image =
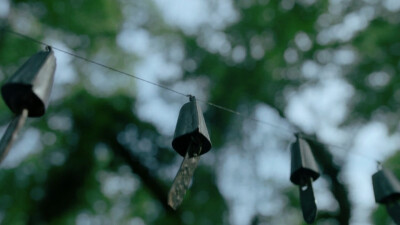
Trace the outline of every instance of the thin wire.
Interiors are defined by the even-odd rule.
[[[49,46],[54,49],[64,53],[80,59],[99,66],[118,73],[131,77],[150,84],[161,88],[175,93],[183,96],[187,97],[190,95],[175,90],[155,82],[150,81],[132,74],[125,72],[95,61],[67,51],[53,46],[46,43],[38,40],[26,35],[7,29],[5,29],[5,31],[32,41],[38,44]]]
[[[318,140],[314,137],[302,133],[300,136],[303,138],[313,142],[317,143],[334,148],[341,150],[347,153],[362,157],[363,157],[369,160],[374,161],[378,164],[382,164],[381,161],[380,161],[369,155],[358,151],[350,151],[351,147],[350,146],[346,147],[334,144],[329,143],[325,143],[319,140]]]
[[[244,119],[255,121],[255,122],[267,125],[271,127],[274,127],[278,129],[287,131],[288,133],[292,134],[294,133],[293,130],[288,129],[278,125],[272,123],[257,119],[257,118],[246,116],[239,112],[223,106],[210,102],[199,99],[197,99],[197,101],[202,102],[211,106],[219,109],[236,115],[243,118]]]
[[[53,49],[80,59],[85,61],[107,69],[136,79],[169,91],[185,97],[191,97],[191,95],[178,91],[155,82],[150,81],[140,77],[120,70],[84,57],[68,51],[55,47],[44,42],[6,28],[3,29],[3,30],[10,33],[15,35],[26,39],[41,45],[49,46]],[[197,102],[198,101],[216,108],[236,115],[245,119],[249,120],[272,127],[285,131],[291,134],[296,133],[293,130],[285,128],[281,126],[268,122],[252,117],[246,116],[239,112],[224,106],[203,100],[197,98]],[[360,152],[349,151],[350,147],[345,147],[334,144],[326,143],[320,141],[315,138],[308,135],[302,134],[301,136],[306,139],[325,146],[329,146],[338,149],[343,150],[351,154],[361,156],[370,160],[375,161],[379,164],[382,163],[378,160],[377,160],[370,156]]]
[[[150,81],[132,74],[125,72],[95,61],[84,57],[53,46],[46,43],[42,41],[38,40],[26,35],[7,29],[4,30],[8,32],[18,36],[32,41],[38,44],[46,46],[50,46],[51,48],[64,53],[80,59],[88,62],[102,67],[110,70],[139,80],[147,83],[164,89],[186,97],[190,97],[190,94],[186,94],[181,92],[162,85],[158,83]],[[278,126],[278,125],[261,120],[251,117],[246,116],[232,109],[210,102],[195,98],[200,102],[207,104],[211,106],[239,116],[245,119],[251,120],[260,123],[279,129],[284,130],[292,134],[293,132],[292,130]]]
[[[264,124],[278,129],[286,131],[291,134],[295,133],[297,133],[292,130],[285,128],[281,126],[261,120],[257,119],[253,117],[249,117],[238,112],[223,106],[199,99],[196,100],[199,101],[219,109],[222,110],[226,111],[241,117],[244,119],[246,119],[254,121],[258,123]],[[314,137],[305,134],[301,134],[301,137],[308,140],[322,145],[327,146],[338,149],[350,154],[363,157],[369,160],[374,161],[378,164],[383,164],[378,160],[376,159],[371,156],[361,152],[358,152],[350,151],[350,147],[346,147],[334,144],[322,142]]]

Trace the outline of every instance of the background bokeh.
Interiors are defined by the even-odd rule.
[[[293,132],[298,130],[318,141],[309,141],[323,174],[314,184],[319,211],[315,224],[365,225],[370,224],[388,225],[393,224],[383,207],[375,204],[372,189],[371,175],[377,171],[376,160],[384,162],[384,166],[396,172],[399,178],[400,114],[400,1],[396,0],[190,0],[117,0],[0,0],[0,79],[3,84],[28,57],[44,47],[7,31],[13,30],[67,51],[204,100],[218,104],[265,123],[258,123],[205,104],[201,104],[214,148],[202,157],[191,186],[181,207],[174,212],[166,204],[167,193],[182,159],[170,146],[180,107],[189,99],[175,93],[95,65],[56,50],[57,70],[49,108],[44,117],[29,120],[0,169],[0,224],[75,224],[80,225],[123,224],[135,225],[150,224],[231,224],[235,225],[282,224],[304,224],[299,203],[298,188],[289,182],[290,164],[289,144],[294,140]],[[0,121],[2,132],[13,115],[2,100],[0,106]]]

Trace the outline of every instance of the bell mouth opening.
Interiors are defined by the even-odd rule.
[[[39,117],[45,114],[45,106],[42,100],[34,93],[32,89],[32,85],[21,84],[15,83],[10,83],[4,85],[1,90],[3,98],[5,102],[12,112],[16,114],[20,114],[23,109],[28,109],[28,117]]]
[[[390,205],[395,203],[399,201],[400,201],[400,193],[394,193],[390,195],[381,199],[376,200],[376,202],[383,204],[385,204]]]
[[[179,153],[181,156],[185,157],[188,148],[191,142],[193,142],[192,138],[196,139],[197,140],[201,143],[202,147],[201,152],[198,154],[201,155],[207,153],[211,148],[211,144],[209,140],[202,134],[198,132],[198,130],[193,131],[193,132],[177,137],[173,140],[172,145],[175,151]]]
[[[290,178],[291,182],[297,185],[301,185],[301,186],[305,185],[305,180],[310,178],[314,179],[312,180],[314,181],[318,179],[320,175],[317,172],[307,168],[300,168],[291,174]]]

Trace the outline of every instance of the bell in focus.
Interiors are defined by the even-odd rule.
[[[396,224],[400,225],[400,182],[392,172],[386,169],[381,169],[372,176],[372,178],[375,200],[376,202],[385,205],[388,213]]]
[[[189,186],[196,167],[201,155],[209,151],[212,147],[208,132],[201,109],[194,96],[190,96],[190,101],[182,106],[179,115],[172,144],[175,151],[179,154],[184,157],[183,161],[171,187],[168,196],[168,205],[175,210],[182,202],[185,194]]]
[[[0,141],[0,162],[4,159],[17,135],[19,130],[23,125],[27,117],[40,117],[45,113],[49,100],[51,91],[53,84],[56,65],[56,61],[54,53],[50,47],[46,47],[46,50],[39,52],[32,56],[20,67],[16,73],[12,75],[6,83],[2,86],[1,90],[2,96],[6,104],[16,116],[10,123],[5,133]]]
[[[291,146],[291,173],[290,178],[291,182],[299,186],[300,200],[303,216],[305,221],[310,224],[314,222],[317,214],[317,209],[316,202],[313,190],[312,182],[319,178],[320,175],[318,167],[310,148],[309,144],[302,138],[298,135],[296,135],[296,140]]]

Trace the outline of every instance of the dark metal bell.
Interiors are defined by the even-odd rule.
[[[56,64],[54,53],[50,47],[47,47],[45,51],[42,51],[30,57],[28,61],[23,64],[16,73],[11,76],[7,82],[3,85],[1,90],[4,101],[14,114],[16,114],[14,119],[10,123],[5,132],[0,140],[0,162],[5,158],[17,136],[19,131],[23,126],[27,117],[37,117],[41,116],[45,113],[53,83]]]
[[[313,223],[315,221],[317,213],[317,207],[313,190],[312,182],[319,178],[320,174],[317,164],[314,158],[309,145],[305,140],[296,135],[296,142],[291,145],[291,174],[290,179],[293,184],[299,185],[300,201],[304,220],[309,224]]]
[[[47,49],[36,54],[29,58],[9,80],[3,86],[1,90],[3,98],[10,109],[16,114],[21,114],[22,110],[27,109],[29,117],[39,117],[44,114],[48,103],[54,79],[54,75],[56,66],[56,61],[54,53],[50,47],[47,47]]]
[[[384,204],[392,199],[397,197],[398,199],[400,196],[400,183],[392,172],[386,169],[381,169],[372,176],[373,186],[375,198],[375,202]]]
[[[318,179],[320,175],[318,167],[310,148],[309,144],[305,140],[298,136],[296,136],[296,142],[291,145],[291,174],[290,178],[291,182],[297,185],[303,185],[302,182],[303,177],[308,178],[312,178],[314,181]]]
[[[392,172],[386,169],[381,169],[372,176],[372,178],[375,200],[376,202],[385,205],[388,213],[395,223],[400,225],[400,182]]]
[[[192,95],[189,102],[183,105],[180,111],[175,131],[174,138],[172,142],[173,147],[181,156],[185,157],[185,155],[191,142],[194,141],[201,145],[201,150],[197,155],[202,155],[210,150],[212,146],[208,132],[201,109],[196,100]]]
[[[211,149],[211,143],[208,132],[200,106],[197,103],[194,96],[190,96],[190,102],[183,105],[180,111],[172,145],[177,152],[184,157],[184,158],[168,194],[168,204],[172,209],[176,209],[182,202],[189,186],[201,155],[207,152]]]

